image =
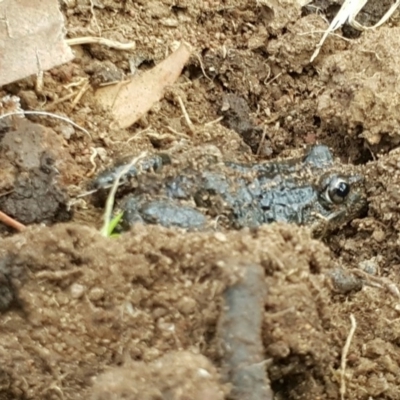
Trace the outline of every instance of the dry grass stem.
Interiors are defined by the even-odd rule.
[[[177,131],[171,127],[169,126],[165,127],[172,133],[177,136],[187,139],[191,138],[187,135],[183,133]]]
[[[136,48],[136,42],[123,43],[100,37],[96,37],[88,36],[86,37],[81,37],[77,38],[67,39],[66,42],[69,46],[72,46],[86,44],[98,44],[102,45],[119,50],[131,50]]]
[[[212,82],[214,81],[206,74],[205,70],[204,65],[201,58],[198,54],[195,54],[195,55],[199,62],[200,66],[201,69],[205,78]]]
[[[117,176],[112,186],[109,194],[107,198],[105,211],[104,216],[104,222],[103,226],[101,230],[101,234],[106,237],[108,237],[110,223],[113,210],[116,192],[121,178],[124,175],[128,172],[130,168],[147,155],[147,152],[143,152],[137,157],[133,158],[131,162],[122,170],[120,172]]]
[[[256,155],[259,156],[261,153],[262,148],[264,144],[267,132],[267,131],[266,127],[264,127],[262,136],[257,149]]]
[[[6,225],[15,229],[20,232],[26,229],[26,226],[21,223],[10,217],[4,213],[0,211],[0,221],[4,223]]]
[[[72,92],[56,100],[44,107],[44,108],[46,111],[50,111],[55,108],[55,106],[64,102],[76,96],[76,92]]]
[[[92,139],[91,135],[87,130],[66,117],[62,117],[62,116],[44,111],[20,111],[18,112],[12,112],[1,115],[0,114],[0,119],[3,119],[7,117],[19,115],[19,116],[30,115],[36,115],[49,117],[61,120],[70,124],[83,132],[87,135],[88,135],[90,139]]]
[[[193,124],[188,114],[184,104],[183,101],[180,96],[177,96],[178,100],[180,106],[186,122],[189,128],[192,133],[195,133],[195,129]]]
[[[85,175],[88,177],[92,177],[95,173],[97,169],[97,166],[95,162],[95,158],[98,156],[98,152],[95,147],[90,147],[91,153],[89,160],[92,166],[92,169]]]
[[[72,103],[70,109],[73,110],[79,102],[83,96],[89,88],[90,86],[89,82],[86,82],[79,91]]]
[[[90,0],[90,11],[92,15],[92,20],[94,23],[99,33],[100,36],[101,34],[101,29],[98,23],[95,12],[94,8],[94,4],[93,0]]]
[[[313,62],[318,55],[322,46],[329,34],[333,32],[338,29],[347,22],[354,28],[362,31],[375,29],[380,26],[388,20],[399,6],[400,4],[400,0],[396,0],[396,1],[385,14],[378,23],[373,26],[369,27],[364,26],[358,23],[355,19],[356,17],[363,8],[368,1],[369,0],[345,0],[337,14],[322,37],[315,50],[309,62]]]
[[[351,315],[350,313],[351,328],[347,337],[346,342],[344,346],[342,351],[340,371],[340,390],[341,400],[344,400],[346,391],[346,385],[345,374],[347,362],[347,357],[351,343],[353,337],[356,329],[357,325],[355,318],[352,313]]]
[[[204,124],[204,126],[209,127],[207,126],[211,126],[217,123],[218,123],[224,119],[224,117],[222,116],[220,117],[219,117],[216,119],[211,121]]]
[[[36,50],[36,54],[37,70],[37,75],[35,85],[35,89],[37,93],[42,93],[44,85],[44,72],[42,68],[38,52],[37,48]]]

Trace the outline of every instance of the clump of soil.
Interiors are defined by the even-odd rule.
[[[398,87],[396,83],[400,64],[400,58],[397,52],[392,51],[397,36],[400,32],[399,28],[390,28],[384,27],[377,31],[367,32],[355,43],[346,50],[332,55],[326,58],[323,63],[320,74],[320,79],[324,84],[324,88],[318,100],[318,113],[323,122],[325,129],[334,130],[349,137],[361,137],[366,139],[375,149],[388,148],[399,144],[400,140],[398,133],[400,128],[400,119],[395,111],[400,107]]]
[[[151,363],[137,362],[130,362],[128,366],[114,368],[99,376],[93,388],[92,400],[117,400],[123,398],[135,399],[139,400],[159,398],[166,398],[177,400],[191,399],[196,400],[208,399],[213,400],[223,400],[228,388],[222,388],[218,381],[219,377],[215,367],[203,356],[187,352],[177,351],[168,354]]]
[[[60,221],[68,221],[71,217],[71,211],[68,206],[68,195],[65,186],[68,182],[68,177],[74,169],[71,156],[64,147],[61,139],[51,129],[47,129],[39,125],[21,119],[16,121],[15,126],[5,129],[0,139],[1,166],[4,173],[1,183],[1,191],[6,193],[0,197],[0,209],[23,224],[42,223],[50,223]]]
[[[33,390],[44,398],[50,395],[58,379],[65,397],[84,398],[91,389],[90,377],[94,377],[108,365],[119,365],[127,360],[152,361],[173,350],[196,349],[212,359],[217,366],[221,361],[217,326],[221,309],[221,296],[226,286],[235,282],[238,271],[234,259],[242,258],[263,266],[266,274],[266,286],[269,292],[264,321],[263,341],[268,357],[275,360],[270,372],[274,382],[289,382],[300,373],[302,381],[321,379],[335,362],[335,354],[326,345],[331,339],[321,323],[318,310],[327,306],[330,291],[325,274],[330,265],[329,252],[316,241],[310,241],[308,231],[283,226],[267,227],[255,232],[208,233],[200,234],[175,231],[156,227],[140,227],[116,240],[101,237],[97,231],[80,226],[67,224],[48,228],[34,228],[21,235],[1,240],[2,271],[19,307],[2,315],[7,321],[7,328],[1,333],[4,354],[11,359],[20,358],[17,369],[4,361],[3,370],[10,384],[3,394],[19,399]],[[287,367],[303,357],[307,359],[307,372]],[[288,392],[300,390],[294,386]]]

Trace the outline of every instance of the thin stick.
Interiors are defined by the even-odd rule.
[[[225,118],[222,116],[220,117],[219,117],[216,119],[208,122],[203,125],[205,126],[211,126],[223,120]]]
[[[265,85],[269,85],[270,84],[277,79],[282,75],[282,72],[279,73],[268,81],[263,83],[265,83]]]
[[[109,229],[111,217],[113,209],[116,192],[119,185],[119,182],[122,176],[126,174],[132,166],[136,164],[140,160],[144,158],[147,154],[147,152],[143,152],[137,157],[133,158],[131,162],[122,170],[120,172],[116,177],[112,186],[109,194],[107,198],[104,216],[104,222],[103,226],[101,230],[101,234],[106,237],[110,236],[109,235]]]
[[[389,9],[384,15],[378,23],[373,26],[367,27],[369,26],[364,26],[355,21],[356,14],[352,15],[349,19],[349,24],[356,29],[360,30],[361,31],[368,30],[372,30],[377,28],[385,23],[392,15],[400,5],[400,0],[396,0],[396,1]]]
[[[26,226],[21,223],[10,217],[4,213],[0,211],[0,221],[4,223],[4,224],[17,230],[21,232],[26,229]]]
[[[346,340],[345,346],[343,347],[341,359],[340,378],[340,390],[341,400],[344,400],[346,391],[346,389],[345,372],[347,363],[347,357],[351,342],[355,332],[357,325],[355,318],[354,318],[353,314],[350,314],[351,326],[348,336]]]
[[[89,36],[87,37],[83,37],[68,39],[64,41],[70,46],[85,44],[98,44],[102,45],[119,50],[128,50],[135,49],[137,43],[133,42],[123,43],[108,39],[100,37],[93,37]]]
[[[1,193],[0,196],[1,197],[3,197],[14,192],[14,189],[12,189],[6,192]]]
[[[353,16],[357,15],[367,2],[369,0],[345,0],[340,9],[317,45],[315,50],[310,60],[311,64],[319,53],[326,39],[330,33],[336,30],[342,26],[346,21],[353,18]]]
[[[0,119],[2,119],[10,116],[19,115],[38,115],[50,117],[61,120],[65,122],[69,123],[86,134],[92,139],[91,135],[87,130],[75,123],[73,121],[66,117],[59,116],[59,115],[43,111],[19,111],[17,112],[12,112],[1,115],[0,114]]]
[[[188,114],[184,104],[180,96],[177,96],[178,100],[180,106],[186,122],[191,132],[194,133],[194,126]]]
[[[149,127],[146,128],[138,132],[137,132],[125,142],[128,143],[135,139],[136,138],[140,135],[146,132],[147,132],[152,129],[150,125]]]
[[[201,69],[205,78],[212,82],[214,81],[206,74],[205,70],[201,57],[196,53],[195,55],[198,60],[200,64]]]
[[[44,109],[47,111],[49,111],[55,108],[55,106],[64,102],[76,96],[76,92],[72,92],[60,98],[45,106]]]
[[[70,109],[73,110],[79,102],[83,96],[89,88],[90,86],[89,82],[86,82],[80,90],[73,101],[71,105]]]
[[[90,10],[92,15],[92,19],[94,22],[96,26],[100,36],[101,34],[101,29],[98,23],[95,13],[93,0],[90,0]]]
[[[183,138],[188,139],[189,139],[189,136],[185,134],[181,133],[177,131],[171,127],[170,126],[166,126],[167,130],[168,130],[175,135],[176,135]]]
[[[92,153],[89,159],[89,160],[92,165],[92,169],[86,175],[87,177],[91,177],[94,175],[97,168],[95,161],[94,161],[98,154],[98,152],[95,147],[90,147],[90,149]]]
[[[38,52],[37,48],[36,50],[36,54],[37,68],[37,76],[35,85],[35,89],[37,93],[41,93],[43,92],[44,82],[44,72],[42,68]]]
[[[267,131],[266,127],[264,127],[262,136],[257,149],[256,155],[259,156],[261,152],[263,144],[264,144],[266,136]]]

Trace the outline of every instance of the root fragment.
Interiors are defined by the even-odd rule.
[[[350,318],[351,324],[351,328],[347,337],[346,342],[343,348],[342,353],[341,359],[340,376],[340,390],[341,400],[345,400],[346,386],[346,381],[345,376],[347,361],[347,357],[351,343],[353,337],[357,326],[357,324],[354,316],[351,313]]]
[[[239,262],[233,259],[231,265],[241,274],[240,280],[235,284],[227,289],[224,294],[224,307],[219,321],[218,334],[223,350],[223,358],[222,369],[225,379],[234,386],[229,398],[233,400],[273,400],[273,394],[268,381],[264,357],[264,350],[261,335],[266,293],[264,275],[264,271],[261,266],[247,262]]]
[[[26,229],[26,226],[12,218],[6,214],[0,211],[0,221],[4,223],[6,225],[15,229],[20,232]]]

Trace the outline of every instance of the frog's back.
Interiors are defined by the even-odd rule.
[[[357,173],[355,167],[335,163],[331,153],[326,146],[316,145],[304,157],[298,158],[250,164],[243,164],[232,162],[215,162],[201,168],[187,167],[176,173],[177,169],[171,166],[166,174],[152,174],[149,178],[143,174],[136,177],[137,183],[129,196],[121,203],[127,225],[134,222],[154,223],[169,226],[178,226],[189,229],[201,229],[207,226],[207,221],[218,221],[219,226],[230,228],[254,227],[265,223],[282,222],[314,226],[325,220],[327,229],[334,228],[358,216],[365,207],[366,202],[362,176]]]

